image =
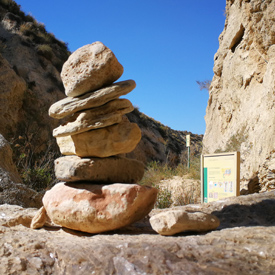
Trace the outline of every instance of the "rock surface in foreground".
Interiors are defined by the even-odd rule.
[[[97,182],[114,183],[135,183],[139,182],[142,178],[144,173],[144,164],[136,160],[116,156],[107,158],[82,158],[75,156],[64,156],[66,157],[61,157],[55,160],[55,172],[56,178],[62,181],[68,182],[85,181]]]
[[[153,229],[157,232],[162,235],[174,235],[174,234],[186,231],[194,231],[199,232],[210,231],[216,229],[220,224],[219,219],[213,215],[200,212],[187,212],[179,209],[177,210],[172,210],[161,213],[155,215],[150,218],[150,223]]]
[[[123,184],[101,185],[95,185],[82,183],[65,183],[61,182],[54,186],[51,190],[47,191],[43,198],[43,203],[47,213],[52,222],[63,227],[90,233],[96,233],[113,230],[123,227],[141,219],[149,213],[153,207],[156,200],[157,193],[157,189],[150,187],[142,186],[135,184]]]
[[[128,227],[108,233],[93,235],[62,228],[50,228],[45,227],[38,230],[28,228],[32,218],[38,210],[34,209],[25,209],[17,206],[5,205],[0,205],[0,274],[102,274],[102,270],[107,274],[123,275],[144,274],[183,274],[183,270],[187,274],[228,274],[274,274],[275,244],[275,192],[268,193],[249,195],[217,203],[177,207],[184,210],[192,208],[194,210],[199,209],[206,213],[216,212],[222,222],[219,230],[204,234],[186,233],[176,236],[162,236],[153,232],[147,220],[136,223]],[[157,213],[154,209],[151,214]]]

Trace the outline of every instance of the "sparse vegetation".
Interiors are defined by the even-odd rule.
[[[21,36],[21,41],[22,45],[29,47],[34,47],[40,55],[51,61],[58,71],[60,72],[63,64],[67,59],[70,54],[68,49],[68,45],[62,41],[58,40],[52,33],[47,32],[44,24],[39,22],[34,18],[30,15],[26,15],[22,10],[21,12],[21,6],[12,0],[0,0],[0,4],[3,8],[7,10],[6,13],[3,9],[1,16],[7,15],[14,19],[17,23],[13,31]]]
[[[241,144],[246,141],[248,137],[246,131],[246,125],[243,125],[243,126],[236,134],[232,135],[227,143],[225,148],[224,150],[220,149],[220,148],[215,151],[215,153],[231,152],[240,151],[241,147]]]
[[[211,83],[211,80],[205,80],[203,81],[196,81],[196,82],[199,86],[200,90],[204,90],[205,89],[209,92],[210,87]]]
[[[200,186],[195,186],[186,192],[183,193],[184,187],[184,178],[181,185],[177,190],[174,190],[174,196],[171,190],[167,186],[163,186],[160,181],[170,179],[176,176],[183,177],[186,179],[200,179],[200,157],[194,157],[193,155],[190,165],[190,170],[185,166],[181,164],[174,168],[169,167],[168,164],[162,165],[157,162],[152,162],[148,164],[145,174],[143,179],[138,183],[144,185],[153,186],[159,190],[157,201],[155,207],[158,208],[168,208],[172,206],[187,205],[185,204],[196,203],[197,193],[199,192]]]
[[[41,44],[36,46],[37,53],[45,57],[46,59],[51,60],[53,56],[53,52],[51,47],[49,45],[45,44]]]
[[[44,150],[40,151],[38,147],[34,145],[33,139],[35,138],[35,134],[26,133],[26,134],[18,136],[18,137],[11,140],[11,146],[13,150],[13,155],[14,161],[19,172],[23,180],[24,184],[33,189],[39,192],[44,191],[50,188],[56,181],[54,171],[54,160],[60,155],[54,146],[53,142],[49,141]]]

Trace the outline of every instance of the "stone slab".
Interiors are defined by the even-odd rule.
[[[174,234],[186,231],[194,231],[199,232],[210,231],[216,229],[220,224],[219,219],[214,215],[201,212],[187,212],[183,210],[179,209],[180,210],[171,210],[164,212],[158,214],[151,217],[149,221],[153,229],[157,232],[162,235],[174,235]]]
[[[55,174],[57,179],[61,181],[70,182],[83,181],[113,183],[135,183],[139,182],[142,178],[144,173],[144,165],[142,162],[135,160],[117,156],[116,157],[100,158],[81,158],[77,156],[64,156],[66,157],[61,157],[55,160]]]
[[[76,113],[66,122],[53,130],[53,137],[72,135],[84,132],[95,129],[102,128],[115,124],[122,122],[122,116],[127,113],[131,112],[134,108],[130,101],[126,99],[115,99],[99,107],[86,110]]]
[[[101,106],[112,100],[116,99],[123,95],[125,95],[132,91],[136,86],[135,80],[127,80],[125,81],[118,82],[106,87],[102,88],[96,91],[88,93],[84,95],[77,97],[67,97],[54,103],[49,109],[49,116],[54,117],[52,118],[60,119],[73,114],[79,111]]]
[[[141,138],[141,132],[137,124],[131,123],[127,120],[121,121],[121,123],[104,128],[90,131],[70,136],[61,137],[57,137],[56,140],[62,154],[65,155],[76,155],[82,157],[107,157],[130,152],[134,150],[136,146],[139,142]]]

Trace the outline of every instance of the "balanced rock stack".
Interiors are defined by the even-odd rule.
[[[43,226],[46,214],[55,224],[68,228],[91,233],[97,233],[116,229],[125,226],[142,218],[150,212],[154,205],[157,194],[157,189],[135,184],[143,177],[144,165],[139,161],[126,158],[120,155],[132,151],[141,139],[141,132],[137,124],[129,122],[125,114],[132,111],[133,107],[130,100],[118,98],[132,91],[136,85],[133,79],[114,83],[123,73],[123,68],[116,58],[112,51],[100,42],[96,42],[79,49],[72,54],[62,68],[61,77],[64,84],[67,97],[53,104],[49,110],[49,115],[54,118],[61,119],[65,118],[66,122],[57,128],[53,132],[61,152],[65,156],[55,160],[55,172],[57,179],[62,181],[54,186],[51,190],[47,191],[43,199],[44,208],[36,216],[31,227],[35,228]]]

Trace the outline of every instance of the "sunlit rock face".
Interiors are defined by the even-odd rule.
[[[33,220],[31,227],[36,228],[42,227],[48,218],[54,223],[67,228],[90,233],[99,233],[116,229],[123,227],[143,218],[149,213],[154,206],[158,192],[156,188],[135,184],[142,179],[144,172],[144,164],[140,161],[127,158],[122,155],[133,151],[141,139],[141,131],[137,124],[129,121],[125,114],[135,110],[130,100],[118,98],[132,91],[136,86],[135,81],[131,80],[113,83],[122,75],[123,68],[116,58],[112,51],[100,42],[95,42],[76,50],[69,58],[63,66],[61,75],[68,97],[53,104],[49,110],[49,115],[54,118],[65,118],[65,122],[52,132],[55,137],[61,153],[67,157],[58,158],[55,162],[55,171],[57,179],[65,181],[57,184],[43,196],[43,206]]]
[[[89,91],[94,91],[98,89],[111,84],[117,80],[122,75],[123,71],[123,66],[120,64],[112,51],[102,43],[98,41],[88,45],[83,46],[74,52],[64,64],[62,69],[61,76],[65,88],[65,92],[67,96],[73,97],[81,95]]]
[[[182,270],[188,274],[273,274],[275,253],[274,247],[275,237],[275,208],[274,191],[244,196],[206,204],[189,205],[175,208],[174,209],[191,212],[199,211],[217,216],[221,223],[217,230],[203,233],[191,232],[185,232],[172,236],[162,236],[153,231],[147,218],[128,227],[102,234],[90,234],[59,227],[47,223],[47,227],[36,230],[29,228],[32,220],[38,210],[30,208],[25,209],[18,206],[4,204],[0,206],[0,264],[0,274],[62,274],[66,273],[71,274],[99,274],[103,271],[107,274],[182,274]],[[148,215],[152,217],[169,209],[155,209]],[[38,218],[37,222],[42,222]]]
[[[244,184],[262,168],[267,158],[272,161],[272,154],[274,150],[275,134],[275,118],[274,107],[275,101],[274,97],[275,83],[275,29],[274,18],[275,2],[254,0],[250,1],[240,0],[227,0],[226,5],[226,18],[224,30],[219,38],[220,46],[214,58],[214,75],[209,93],[209,99],[205,117],[206,123],[206,130],[203,142],[203,153],[210,153],[239,150],[241,154],[241,178]],[[265,167],[266,171],[259,179],[266,184],[269,171]]]

